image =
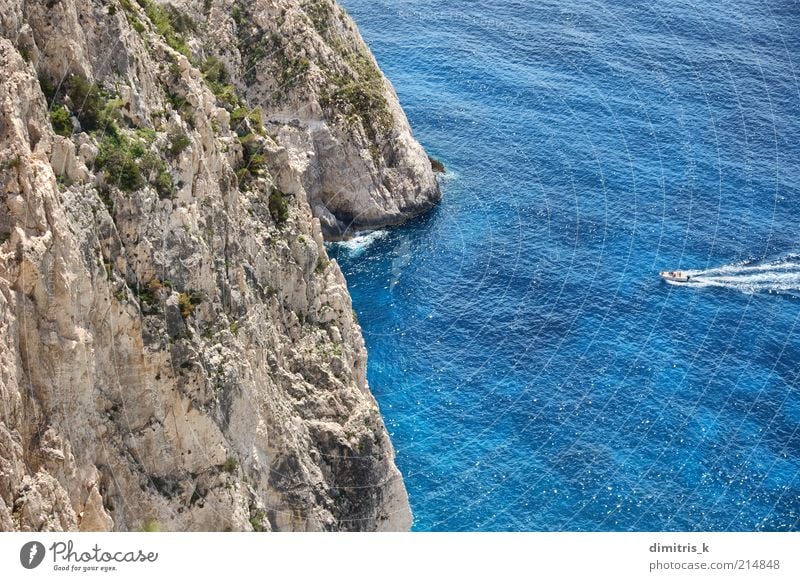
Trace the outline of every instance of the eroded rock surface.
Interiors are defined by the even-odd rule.
[[[366,381],[366,351],[342,273],[326,253],[322,237],[336,238],[358,229],[397,223],[431,207],[440,194],[426,154],[413,138],[389,83],[383,78],[350,19],[332,2],[291,0],[156,2],[149,0],[0,1],[0,530],[406,530],[411,523],[408,501],[384,424]]]

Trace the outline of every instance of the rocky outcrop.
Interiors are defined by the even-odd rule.
[[[268,129],[297,154],[292,170],[307,194],[314,215],[319,218],[327,239],[342,238],[358,230],[397,224],[432,207],[441,197],[428,157],[413,136],[393,88],[381,72],[350,17],[332,0],[279,0],[253,3],[228,0],[209,4],[206,18],[216,24],[208,30],[237,87],[241,88],[250,103],[262,107]]]
[[[32,2],[0,1],[0,530],[402,530],[410,527],[410,509],[389,438],[366,381],[366,353],[342,272],[326,253],[322,235],[336,238],[360,228],[396,223],[430,207],[440,195],[426,155],[413,139],[397,100],[347,16],[334,3],[279,0],[156,3],[152,0],[69,0]]]

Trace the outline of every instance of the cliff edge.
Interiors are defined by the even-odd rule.
[[[407,497],[384,424],[366,381],[366,353],[342,272],[327,255],[322,237],[337,238],[359,229],[397,223],[430,207],[440,196],[427,156],[413,138],[389,83],[383,78],[350,19],[333,2],[289,0],[156,2],[152,0],[0,0],[0,530],[407,530],[412,522]]]

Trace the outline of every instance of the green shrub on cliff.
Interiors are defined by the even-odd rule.
[[[199,67],[209,88],[216,97],[220,105],[232,112],[241,108],[243,103],[236,90],[230,81],[230,77],[224,64],[221,60],[212,55],[205,60]]]
[[[169,154],[173,157],[179,156],[191,143],[190,138],[181,129],[176,127],[171,130],[168,135],[169,141],[169,149],[168,147]]]
[[[269,211],[276,224],[280,226],[284,224],[288,219],[289,212],[288,209],[288,205],[285,198],[285,194],[276,188],[273,187],[270,194],[268,204]]]
[[[181,117],[189,126],[194,128],[194,109],[190,103],[182,96],[173,92],[169,87],[165,87],[165,93],[167,98],[174,109],[178,112]]]
[[[161,199],[169,198],[174,194],[175,188],[171,174],[164,160],[150,149],[158,134],[151,128],[137,128],[132,136],[124,129],[124,120],[121,113],[122,100],[101,86],[78,75],[72,75],[59,85],[57,89],[45,78],[40,79],[41,89],[49,94],[52,106],[49,116],[54,132],[69,138],[73,132],[70,112],[77,117],[83,131],[90,132],[99,142],[99,151],[95,161],[95,168],[105,173],[107,186],[115,186],[128,193],[139,190],[149,183],[154,187]],[[189,138],[182,131],[170,132],[168,152],[172,155],[177,155],[189,145]],[[111,195],[107,188],[101,192],[101,198],[112,211]],[[65,102],[70,103],[70,110],[66,107]]]
[[[304,57],[287,57],[284,51],[277,56],[281,57],[279,61],[281,70],[280,79],[281,88],[289,88],[296,84],[301,79],[310,68],[310,61]]]
[[[196,306],[200,305],[205,299],[205,297],[202,291],[190,290],[180,293],[179,294],[178,299],[181,316],[185,319],[192,315]]]
[[[79,75],[70,75],[56,86],[47,78],[42,75],[39,79],[40,86],[51,106],[50,118],[56,131],[63,135],[69,128],[69,134],[72,134],[72,125],[69,119],[70,113],[77,118],[82,130],[88,132],[115,132],[123,120],[120,110],[123,102],[115,94]],[[69,104],[69,112],[65,109],[65,104]]]
[[[183,54],[191,60],[192,56],[191,51],[186,43],[185,33],[196,30],[196,25],[190,17],[175,7],[169,4],[163,5],[150,0],[137,0],[138,4],[144,9],[145,13],[157,32],[161,35],[170,47]]]
[[[266,528],[264,523],[267,517],[266,512],[262,509],[256,509],[251,515],[249,521],[255,532],[262,532],[266,530]]]
[[[251,180],[257,176],[264,174],[267,168],[267,159],[263,152],[262,146],[263,140],[255,133],[247,133],[239,138],[243,152],[242,160],[236,171],[237,178],[239,181],[239,187],[246,188]],[[247,124],[242,123],[239,130],[248,131]],[[263,125],[259,130],[263,133]]]
[[[360,122],[368,139],[374,142],[379,134],[384,134],[391,129],[393,121],[386,97],[382,75],[375,65],[364,55],[345,48],[336,42],[332,44],[344,59],[350,70],[347,74],[328,73],[328,88],[321,94],[320,101],[322,106],[345,118],[349,123]]]
[[[73,110],[81,125],[82,130],[87,131],[106,130],[120,120],[118,110],[121,102],[115,99],[100,86],[78,75],[72,75],[66,83],[67,93],[71,101]]]
[[[153,185],[157,192],[160,199],[167,199],[172,197],[175,192],[175,188],[172,177],[165,166],[158,171],[153,181]]]
[[[229,77],[223,62],[215,56],[210,56],[201,64],[200,69],[208,83],[212,83],[222,85],[229,83]]]
[[[131,192],[142,189],[149,181],[162,199],[170,197],[174,194],[174,186],[171,175],[162,159],[147,148],[146,143],[140,140],[132,139],[120,131],[114,131],[106,134],[100,142],[99,152],[95,162],[98,169],[102,169],[105,173],[109,182],[124,191]]]
[[[231,122],[235,123],[239,123],[246,119],[248,115],[248,109],[245,107],[238,107],[231,112],[230,117]]]
[[[238,461],[233,457],[228,457],[225,461],[221,466],[222,470],[229,473],[233,473],[237,470],[238,466]]]
[[[68,111],[64,105],[58,105],[52,108],[49,115],[54,131],[59,135],[66,137],[71,136],[73,129],[72,122]]]
[[[48,103],[49,104],[53,102],[57,91],[50,79],[41,73],[38,77],[39,84],[42,91]]]
[[[334,17],[332,11],[333,7],[329,0],[308,0],[302,6],[305,12],[315,29],[321,36],[325,37],[330,29],[330,25]]]
[[[258,132],[263,132],[263,117],[261,107],[257,107],[249,111],[247,118],[253,128]]]
[[[137,157],[137,151],[126,136],[119,134],[107,134],[100,142],[99,152],[95,162],[98,169],[104,170],[108,181],[123,191],[131,192],[143,188],[145,184],[144,178],[136,161]]]

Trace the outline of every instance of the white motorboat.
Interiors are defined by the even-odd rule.
[[[687,283],[691,280],[691,276],[681,271],[663,271],[659,273],[661,278],[667,281],[681,283]]]

